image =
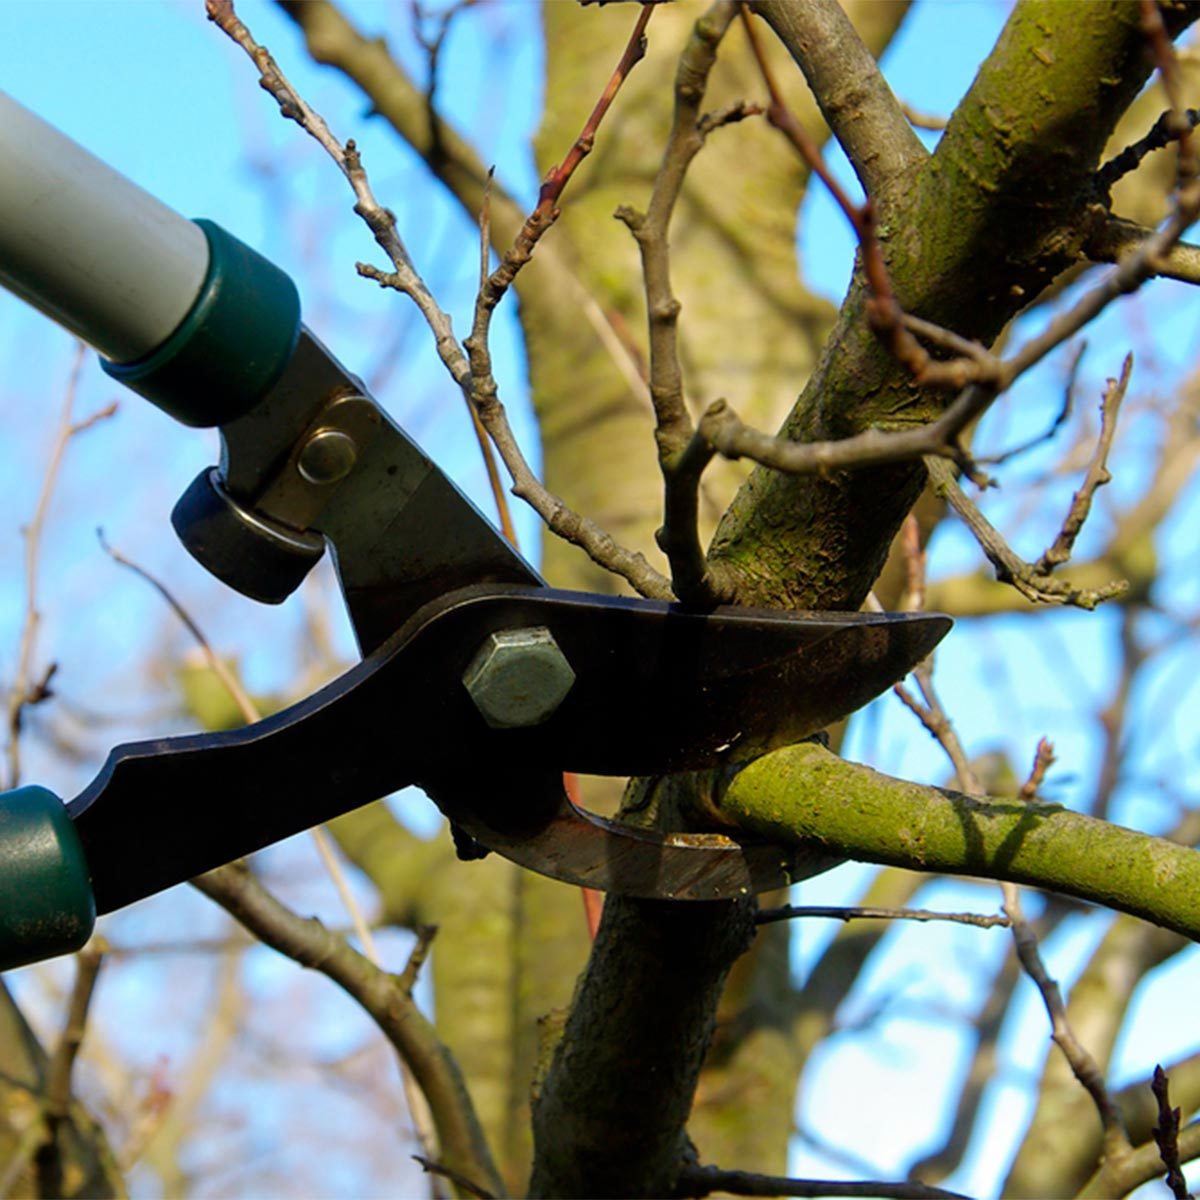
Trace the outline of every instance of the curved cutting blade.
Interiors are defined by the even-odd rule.
[[[116,748],[97,780],[68,806],[91,865],[98,910],[109,911],[413,783],[421,783],[457,823],[488,847],[543,874],[623,893],[708,898],[769,887],[808,867],[783,864],[779,851],[659,836],[581,814],[561,793],[561,773],[656,775],[735,763],[798,740],[863,704],[918,663],[949,628],[948,618],[929,615],[799,614],[728,608],[701,615],[666,604],[516,586],[483,585],[461,590],[426,606],[374,654],[319,692],[282,713],[243,730],[155,741]],[[462,679],[479,646],[494,632],[548,629],[575,672],[575,682],[556,711],[538,726],[492,729],[478,712]]]

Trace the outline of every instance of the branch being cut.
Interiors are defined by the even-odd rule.
[[[812,742],[774,752],[720,779],[696,808],[696,818],[710,828],[734,827],[786,845],[817,846],[846,857],[927,872],[959,874],[1031,885],[1125,912],[1200,942],[1200,852],[1050,804],[988,799],[896,779],[840,759]]]

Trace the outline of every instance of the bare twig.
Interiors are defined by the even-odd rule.
[[[322,972],[356,999],[390,1041],[427,1099],[436,1124],[442,1158],[456,1169],[481,1180],[497,1195],[502,1187],[456,1062],[396,976],[385,973],[316,919],[303,919],[270,894],[242,862],[211,871],[193,881],[196,887],[220,905],[263,942],[300,964]]]
[[[1109,1094],[1102,1074],[1096,1062],[1078,1040],[1069,1022],[1060,989],[1046,969],[1033,928],[1023,914],[1018,885],[1002,880],[1003,911],[1009,920],[1017,956],[1023,969],[1037,987],[1050,1020],[1052,1040],[1058,1045],[1076,1078],[1092,1098],[1101,1119],[1106,1157],[1116,1158],[1131,1152],[1132,1148],[1126,1135],[1119,1110]],[[941,744],[952,764],[960,787],[971,795],[982,794],[983,788],[936,693],[930,673],[926,665],[915,672],[926,705],[920,706],[897,685],[897,691]],[[1023,791],[1036,789],[1053,758],[1051,745],[1044,738],[1039,744],[1033,768]]]
[[[1123,218],[1110,217],[1087,243],[1085,253],[1091,261],[1101,263],[1118,263],[1127,255],[1135,252],[1155,236],[1155,231]],[[1150,275],[1170,278],[1190,284],[1200,284],[1200,246],[1181,241],[1155,259],[1150,268]]]
[[[512,546],[519,549],[518,542],[506,494],[498,470],[492,445],[475,406],[468,399],[467,407],[472,426],[484,463],[490,490],[495,504],[502,533]],[[484,286],[489,274],[490,252],[491,188],[495,169],[489,169],[480,210],[480,289]]]
[[[859,242],[863,271],[870,292],[866,312],[872,330],[919,383],[958,389],[972,382],[996,377],[992,365],[981,366],[978,353],[971,352],[950,363],[934,360],[909,329],[903,311],[895,295],[876,232],[876,206],[869,195],[861,205],[855,205],[825,164],[819,149],[785,103],[746,6],[740,8],[749,42],[770,97],[767,120],[783,133],[810,168],[819,177],[851,225]],[[931,323],[924,323],[927,330],[934,328]],[[948,330],[942,337],[954,338]]]
[[[1056,981],[1050,977],[1041,956],[1033,930],[1023,915],[1019,897],[1019,890],[1015,884],[1004,882],[1001,886],[1004,897],[1003,910],[1011,919],[1015,947],[1022,967],[1038,988],[1051,1023],[1051,1038],[1062,1052],[1076,1078],[1092,1099],[1102,1122],[1105,1158],[1116,1159],[1132,1151],[1119,1110],[1108,1092],[1102,1072],[1093,1057],[1078,1040],[1070,1025],[1061,992]]]
[[[739,1195],[772,1197],[783,1195],[801,1197],[886,1197],[898,1200],[968,1200],[960,1193],[910,1182],[868,1181],[847,1182],[779,1177],[699,1165],[688,1165],[681,1171],[675,1192],[677,1197],[704,1197],[718,1191]]]
[[[1029,775],[1023,783],[1018,793],[1020,799],[1027,802],[1034,802],[1049,768],[1055,761],[1053,744],[1043,736],[1038,742]]]
[[[1178,142],[1178,187],[1183,188],[1196,179],[1197,163],[1192,135],[1193,123],[1182,103],[1182,92],[1174,44],[1167,30],[1156,0],[1142,0],[1141,7],[1142,28],[1153,54],[1170,108],[1166,116],[1168,133]]]
[[[976,417],[1019,376],[1098,315],[1115,297],[1134,290],[1160,270],[1200,210],[1200,191],[1191,168],[1182,172],[1174,210],[1162,229],[1145,240],[1120,266],[1005,363],[949,331],[905,313],[897,301],[875,231],[875,211],[870,197],[857,206],[827,170],[814,143],[784,103],[744,4],[742,14],[751,47],[772,100],[766,114],[770,123],[782,131],[813,172],[821,179],[855,231],[860,247],[862,270],[869,294],[865,313],[873,331],[920,385],[966,389],[967,404],[961,395],[937,421],[922,429],[888,433],[872,429],[840,442],[799,445],[751,430],[738,421],[724,402],[718,402],[701,421],[700,433],[726,457],[746,457],[768,467],[791,473],[846,470],[907,460],[916,455],[950,458],[979,482],[970,459],[955,440],[966,424],[950,416],[961,405]],[[1185,121],[1176,125],[1174,135],[1181,140],[1181,161],[1190,155],[1190,125]],[[957,355],[947,362],[934,359],[918,340],[918,336]],[[1159,60],[1165,72],[1175,63],[1169,41]],[[1095,602],[1095,593],[1080,593],[1069,602]],[[1063,595],[1062,587],[1034,588],[1033,592],[1045,591],[1051,597]],[[1155,4],[1145,0],[1144,10],[1152,9],[1162,28]]]
[[[1118,411],[1128,387],[1133,363],[1133,354],[1127,354],[1118,380],[1109,379],[1101,405],[1101,427],[1095,451],[1087,470],[1083,484],[1074,495],[1067,515],[1055,540],[1034,566],[1034,575],[1048,575],[1056,568],[1069,560],[1075,541],[1089,514],[1096,489],[1110,482],[1111,475],[1107,468],[1107,460],[1115,434]]]
[[[643,595],[671,598],[670,583],[639,554],[621,547],[599,526],[574,511],[540,484],[518,445],[500,400],[485,352],[476,369],[457,341],[449,315],[440,307],[413,264],[397,229],[394,214],[376,201],[354,140],[340,144],[323,120],[299,95],[265,47],[260,46],[234,11],[232,0],[205,0],[209,18],[246,51],[260,71],[260,85],[274,97],[283,116],[300,124],[331,156],[352,187],[356,199],[355,212],[365,221],[392,264],[390,271],[365,263],[357,263],[358,274],[409,297],[417,306],[430,329],[441,361],[475,410],[514,480],[513,493],[529,503],[554,533],[585,550],[598,564],[621,576]],[[535,242],[554,220],[557,197],[590,146],[589,139],[612,96],[594,114],[589,136],[587,127],[568,156],[545,183],[538,203],[509,254],[526,262]],[[507,273],[508,255],[490,278],[495,283],[485,291],[497,304],[504,288],[496,289]],[[644,28],[644,14],[638,25]]]
[[[919,922],[951,922],[984,928],[1009,927],[1009,917],[998,914],[991,915],[962,912],[945,912],[923,909],[858,906],[832,906],[786,905],[762,910],[755,917],[756,924],[763,925],[796,918],[823,918],[840,920],[846,922],[859,919],[908,920]]]
[[[1103,197],[1107,198],[1116,182],[1137,168],[1148,154],[1166,147],[1179,138],[1178,129],[1180,117],[1186,122],[1189,128],[1194,128],[1200,121],[1200,110],[1192,109],[1183,110],[1169,109],[1162,113],[1148,132],[1140,139],[1124,149],[1103,165],[1097,173],[1096,182]]]
[[[106,950],[103,938],[95,935],[75,957],[76,971],[65,1023],[47,1067],[46,1092],[42,1098],[42,1116],[44,1136],[35,1156],[39,1195],[60,1195],[62,1191],[62,1148],[59,1143],[59,1133],[71,1111],[71,1078],[88,1023],[88,1015]]]
[[[1096,1197],[1126,1196],[1142,1184],[1162,1175],[1162,1160],[1157,1144],[1151,1141],[1122,1156],[1104,1159],[1093,1176],[1077,1194],[1079,1198]],[[1200,1157],[1200,1121],[1193,1121],[1181,1130],[1178,1137],[1179,1158],[1182,1163]]]
[[[115,402],[79,422],[74,421],[73,412],[87,349],[81,341],[77,345],[64,394],[61,415],[32,517],[24,530],[25,606],[14,675],[7,697],[7,787],[12,788],[19,784],[21,775],[20,738],[25,710],[48,699],[51,694],[50,683],[57,666],[51,662],[36,679],[33,667],[41,618],[38,606],[38,578],[44,527],[50,503],[56,488],[66,448],[72,439],[116,412]]]
[[[674,590],[683,601],[703,605],[730,599],[706,563],[698,532],[698,500],[701,474],[715,453],[711,444],[696,435],[685,401],[683,376],[678,351],[678,318],[681,306],[671,287],[668,230],[690,163],[703,146],[710,130],[745,115],[745,105],[705,120],[700,110],[719,43],[738,11],[728,0],[719,0],[696,23],[679,60],[674,83],[674,113],[672,126],[646,212],[622,205],[616,214],[632,232],[640,252],[647,307],[650,358],[649,387],[655,414],[659,463],[664,481],[664,521],[656,540],[671,564]]]
[[[477,0],[458,0],[453,4],[437,14],[429,14],[421,3],[415,1],[412,6],[412,22],[414,38],[425,51],[427,58],[427,78],[425,97],[431,141],[429,153],[431,157],[440,158],[446,154],[442,139],[442,124],[438,117],[437,95],[440,56],[452,23],[464,11],[474,6]],[[435,22],[434,32],[428,35],[424,29],[424,22],[427,17]]]
[[[1158,1107],[1159,1119],[1153,1130],[1153,1135],[1166,1170],[1166,1182],[1176,1200],[1191,1200],[1180,1159],[1179,1140],[1181,1109],[1171,1106],[1169,1096],[1169,1080],[1161,1065],[1156,1065],[1151,1086]]]
[[[990,405],[995,392],[980,385],[969,386],[935,422],[919,428],[893,431],[870,429],[842,440],[800,443],[766,435],[743,424],[724,399],[715,401],[700,420],[700,433],[726,458],[748,458],[758,463],[790,474],[818,474],[842,470],[852,470],[932,456],[949,458],[965,470],[971,470],[970,459],[957,444],[957,436]]]
[[[203,654],[206,664],[226,688],[247,724],[253,724],[262,719],[262,715],[239,681],[217,654],[192,616],[167,587],[147,570],[118,552],[106,542],[102,531],[97,531],[101,545],[115,562],[133,572],[153,587],[187,628]],[[368,922],[351,890],[344,871],[324,830],[315,826],[310,832],[319,855],[350,918],[368,960],[378,968],[380,962],[377,948]],[[427,1101],[414,1084],[411,1073],[401,1065],[402,1083],[420,1142],[428,1149],[433,1146],[433,1132],[428,1116]]]
[[[1010,584],[1030,601],[1074,606],[1092,610],[1101,602],[1121,595],[1128,585],[1123,581],[1117,581],[1099,588],[1089,589],[1080,588],[1055,576],[1038,573],[1034,565],[1024,561],[1012,550],[1003,537],[963,492],[954,478],[953,469],[941,459],[927,456],[925,463],[933,485],[965,523],[995,569],[997,579]]]
[[[1082,360],[1087,348],[1087,341],[1080,341],[1071,355],[1067,367],[1062,400],[1058,413],[1047,429],[1033,437],[1001,452],[977,458],[978,464],[992,466],[1001,465],[1037,446],[1052,440],[1070,417],[1074,406],[1075,387]]]
[[[464,341],[469,363],[469,381],[465,381],[470,401],[513,478],[513,492],[531,505],[554,533],[585,550],[595,561],[625,578],[642,594],[666,599],[673,595],[670,583],[639,554],[619,546],[595,523],[570,510],[561,499],[550,494],[533,473],[518,446],[499,396],[490,354],[489,337],[492,314],[522,268],[529,262],[539,241],[558,218],[560,197],[578,166],[591,150],[600,124],[629,73],[645,53],[644,32],[654,8],[644,4],[623,53],[605,89],[563,161],[549,171],[539,193],[539,199],[498,266],[481,285],[476,301],[471,334]]]
[[[441,1163],[432,1160],[422,1155],[412,1155],[413,1160],[417,1162],[427,1174],[443,1177],[447,1179],[461,1190],[482,1200],[494,1200],[495,1194],[458,1172]]]

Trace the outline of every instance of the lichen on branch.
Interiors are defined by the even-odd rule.
[[[704,805],[708,819],[785,845],[814,845],[849,858],[928,872],[968,875],[1031,885],[1125,912],[1200,942],[1200,851],[1071,811],[1060,805],[985,798],[897,779],[839,758],[815,743],[803,743],[766,755],[714,784]]]

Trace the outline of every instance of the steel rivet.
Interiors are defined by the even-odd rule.
[[[339,481],[349,474],[357,462],[358,452],[357,445],[349,435],[339,430],[326,429],[316,432],[302,448],[297,464],[300,475],[309,482],[316,484],[331,484]]]

